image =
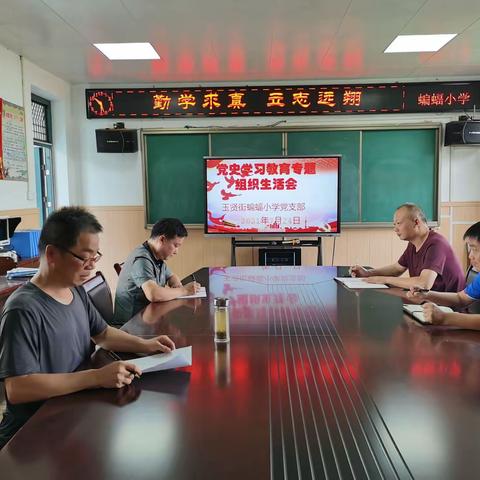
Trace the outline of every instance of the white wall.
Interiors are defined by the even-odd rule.
[[[18,56],[0,45],[0,68],[2,72],[0,79],[0,98],[25,108],[28,173],[28,182],[8,181],[0,181],[0,210],[6,210],[36,208],[36,183],[34,162],[32,124],[31,111],[31,93],[35,93],[47,99],[52,101],[54,152],[54,165],[56,180],[55,188],[57,205],[70,204],[70,187],[69,182],[73,179],[69,175],[69,143],[71,119],[71,98],[70,85],[66,82],[33,64],[27,60],[23,60]]]
[[[143,190],[141,156],[140,151],[135,154],[101,154],[96,152],[95,129],[102,128],[111,128],[115,120],[86,119],[85,96],[85,88],[96,88],[91,85],[77,85],[72,88],[73,108],[76,126],[78,126],[79,140],[75,153],[76,178],[75,182],[79,193],[78,202],[93,206],[136,205],[143,205]],[[287,120],[282,126],[300,125],[305,126],[377,126],[434,123],[445,123],[458,118],[458,114],[393,114],[387,115],[319,116],[318,117],[232,118],[162,119],[124,119],[127,128],[143,129],[160,128],[184,128],[186,124],[204,127],[212,125],[233,126],[265,126],[280,120]],[[442,202],[453,201],[480,201],[479,177],[480,167],[480,147],[442,147],[440,151],[440,196]]]

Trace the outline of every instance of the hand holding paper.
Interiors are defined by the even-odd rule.
[[[144,373],[159,371],[183,367],[192,365],[192,346],[187,346],[189,347],[178,348],[169,353],[164,353],[128,360],[128,363],[136,366],[141,369],[143,374]]]

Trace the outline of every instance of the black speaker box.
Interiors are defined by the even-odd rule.
[[[466,121],[456,121],[447,123],[445,127],[445,139],[444,144],[445,146],[459,144],[480,144],[480,121],[476,120],[468,120]]]
[[[278,266],[301,265],[301,248],[283,248],[279,249],[265,248],[260,248],[258,252],[259,254],[259,265],[263,266],[267,265]]]
[[[130,153],[137,152],[138,150],[137,130],[131,129],[132,130],[124,129],[95,129],[96,135],[97,152],[102,153]]]

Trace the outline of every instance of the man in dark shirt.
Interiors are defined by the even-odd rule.
[[[133,250],[126,260],[120,273],[116,290],[114,316],[114,324],[123,324],[151,302],[159,302],[168,301],[186,295],[191,295],[197,292],[201,285],[193,281],[183,286],[177,275],[170,271],[166,263],[167,259],[176,255],[188,233],[182,222],[175,218],[166,218],[159,221],[153,226],[150,238]]]
[[[464,274],[459,262],[447,240],[439,234],[429,229],[425,215],[419,207],[409,202],[398,207],[394,216],[394,230],[400,239],[409,242],[407,248],[397,262],[388,266],[367,270],[357,264],[350,269],[352,276],[365,277],[368,283],[383,283],[403,288],[410,288],[414,286],[430,290],[454,292],[462,290],[465,285]],[[410,277],[400,277],[407,269]]]
[[[39,407],[43,400],[89,388],[120,388],[131,383],[135,375],[140,375],[141,371],[134,364],[118,361],[99,369],[76,371],[90,356],[90,341],[108,350],[145,353],[168,352],[176,347],[167,335],[145,340],[108,326],[93,306],[81,285],[90,275],[101,255],[98,250],[101,226],[93,215],[79,207],[66,207],[52,214],[47,220],[42,230],[39,243],[40,261],[39,271],[30,282],[13,293],[5,303],[0,322],[0,378],[5,384],[7,408],[0,425],[0,449]]]

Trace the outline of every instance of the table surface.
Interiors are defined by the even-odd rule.
[[[480,467],[477,438],[480,425],[480,333],[437,327],[422,327],[401,312],[403,292],[397,289],[351,291],[332,279],[347,272],[342,267],[230,267],[203,269],[194,274],[207,287],[208,299],[180,300],[150,305],[123,328],[138,335],[152,336],[164,333],[171,335],[178,346],[192,345],[193,366],[185,369],[146,374],[126,389],[86,391],[49,400],[0,453],[1,479],[31,478],[40,479],[82,479],[298,478],[367,479],[416,478],[437,479],[476,478]],[[213,340],[213,297],[228,296],[231,343],[217,346]]]

